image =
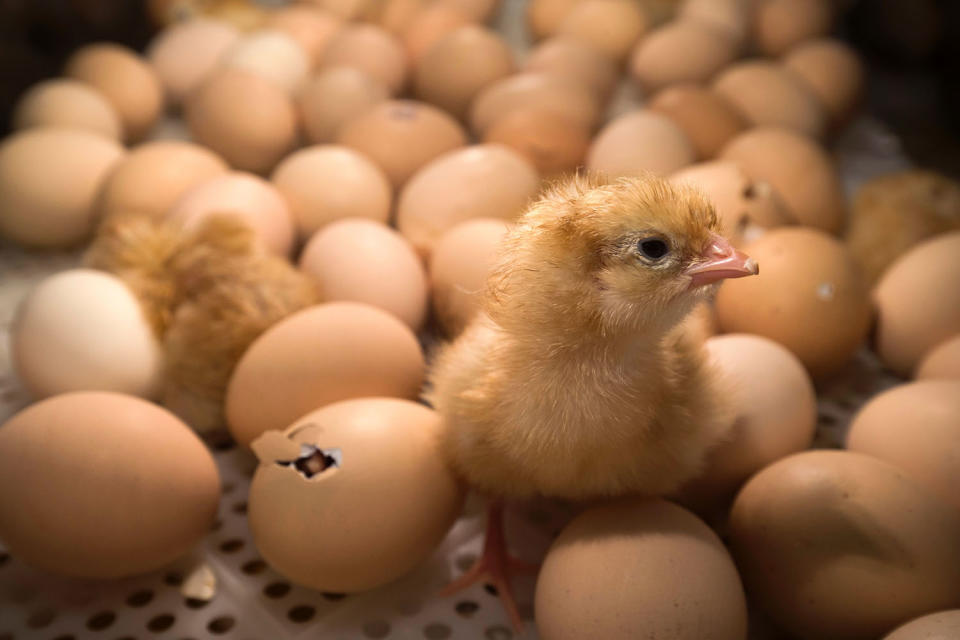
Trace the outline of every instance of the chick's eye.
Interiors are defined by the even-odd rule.
[[[638,250],[643,257],[652,260],[658,260],[666,256],[669,251],[669,247],[664,240],[657,238],[642,239],[638,243]]]

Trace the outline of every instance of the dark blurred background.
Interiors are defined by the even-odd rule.
[[[836,33],[861,51],[869,71],[866,110],[889,126],[902,141],[909,156],[919,165],[931,167],[960,179],[960,0],[853,0],[844,3]],[[14,101],[29,86],[42,79],[56,75],[70,52],[85,42],[111,39],[141,51],[156,29],[148,14],[147,2],[131,0],[0,0],[0,133],[7,134]]]

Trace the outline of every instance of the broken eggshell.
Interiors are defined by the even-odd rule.
[[[445,464],[437,443],[443,425],[435,411],[411,401],[388,398],[362,398],[335,403],[301,417],[288,430],[266,432],[251,445],[260,462],[250,487],[249,520],[254,542],[265,560],[277,571],[295,583],[324,591],[354,592],[375,588],[399,578],[427,558],[439,544],[462,509],[464,490]]]

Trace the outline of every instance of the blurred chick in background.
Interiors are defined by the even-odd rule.
[[[470,485],[491,498],[484,554],[471,570],[447,588],[448,594],[487,576],[493,581],[516,627],[522,626],[509,586],[509,572],[522,564],[507,555],[502,532],[502,499],[540,495],[577,499],[633,494],[662,495],[673,491],[698,472],[706,451],[720,440],[733,421],[719,379],[706,364],[700,339],[682,322],[697,304],[711,297],[719,280],[758,273],[758,265],[719,236],[717,215],[705,196],[647,175],[606,184],[597,178],[577,177],[555,187],[530,208],[504,240],[499,261],[488,282],[483,312],[458,339],[439,353],[432,371],[430,401],[447,422],[444,450],[452,466]]]

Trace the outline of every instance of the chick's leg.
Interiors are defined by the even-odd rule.
[[[510,582],[511,574],[515,572],[529,572],[537,570],[538,566],[510,556],[506,545],[503,528],[503,502],[495,501],[489,505],[487,512],[487,524],[483,553],[465,573],[442,590],[441,595],[446,596],[452,595],[482,580],[487,580],[495,586],[514,628],[519,632],[523,630],[523,623],[517,607]]]

